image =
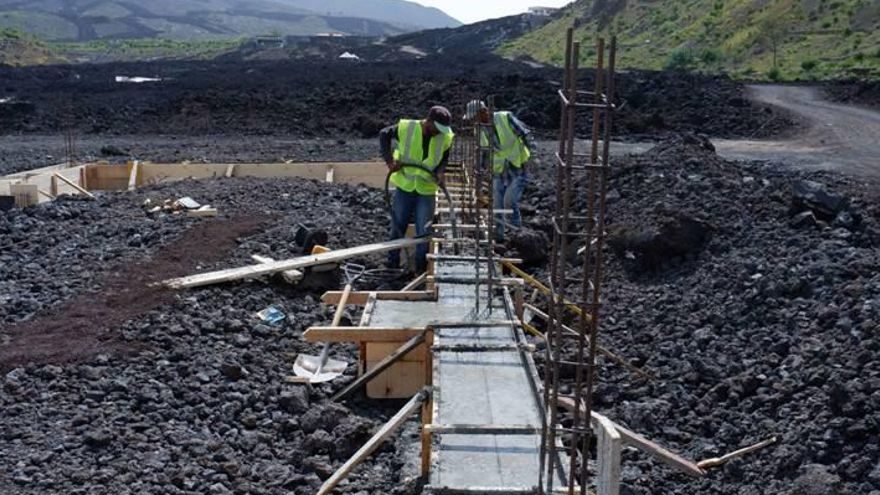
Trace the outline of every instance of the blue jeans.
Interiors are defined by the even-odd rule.
[[[426,236],[429,232],[429,225],[433,221],[435,200],[434,196],[421,195],[415,192],[407,192],[397,189],[394,194],[391,210],[391,240],[399,239],[404,237],[411,218],[415,226],[416,237]],[[428,244],[424,243],[416,246],[416,273],[423,273],[427,267],[427,258]],[[387,267],[392,268],[398,268],[400,264],[400,249],[388,253]]]
[[[523,169],[511,167],[508,163],[504,175],[493,175],[494,199],[494,203],[493,207],[496,209],[508,209],[513,211],[508,221],[506,214],[496,214],[496,238],[503,241],[505,229],[505,223],[509,224],[515,227],[521,227],[522,223],[519,202],[522,197],[527,176]]]

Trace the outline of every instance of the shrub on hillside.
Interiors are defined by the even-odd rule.
[[[694,58],[690,50],[684,49],[677,49],[670,53],[664,66],[664,70],[677,71],[685,71],[692,67],[694,62]]]

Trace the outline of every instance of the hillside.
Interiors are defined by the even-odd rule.
[[[498,52],[507,56],[529,56],[541,61],[561,64],[565,29],[575,24],[578,38],[593,40],[596,32],[617,34],[621,44],[620,61],[622,66],[656,69],[695,69],[713,72],[729,72],[736,76],[778,79],[813,78],[880,73],[880,3],[876,0],[578,0],[547,25],[504,45]],[[589,46],[582,50],[585,60],[593,56]]]
[[[250,36],[274,33],[286,35],[311,35],[328,32],[367,36],[388,36],[419,29],[459,25],[455,20],[440,11],[401,0],[221,0],[152,0],[148,3],[123,0],[0,0],[0,28],[19,29],[49,41],[87,41],[109,39],[132,39],[155,38],[184,40]]]
[[[43,43],[31,36],[14,29],[0,29],[0,66],[22,66],[64,62],[64,60]]]

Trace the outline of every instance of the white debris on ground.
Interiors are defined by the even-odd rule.
[[[141,77],[115,76],[115,82],[120,83],[134,83],[157,82],[161,82],[162,80],[161,78]]]

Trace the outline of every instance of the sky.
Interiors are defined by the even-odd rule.
[[[502,17],[524,12],[530,7],[534,6],[555,7],[560,7],[569,3],[574,0],[410,0],[423,5],[439,8],[453,17],[465,23],[471,23],[486,19]]]

